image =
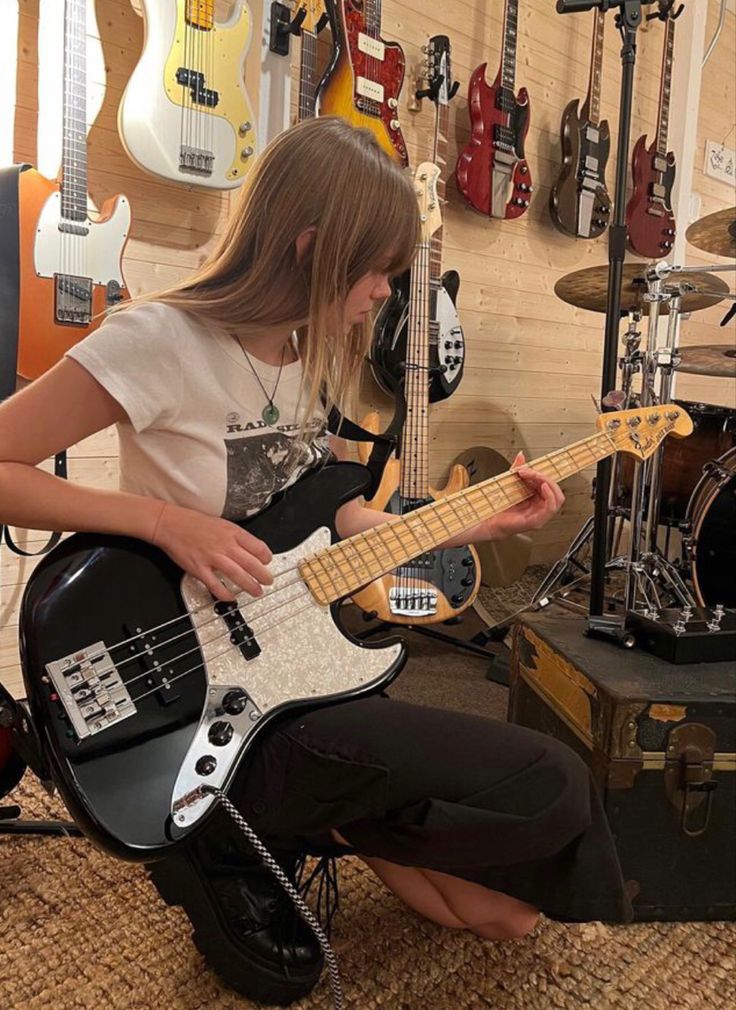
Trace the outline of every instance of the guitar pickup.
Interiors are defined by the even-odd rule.
[[[236,601],[221,601],[214,605],[214,612],[221,617],[230,630],[230,640],[232,644],[237,646],[243,656],[247,661],[256,658],[262,651],[253,631],[244,619]]]
[[[598,144],[600,138],[600,133],[598,128],[590,124],[589,123],[585,130],[586,139],[592,143]]]
[[[144,672],[143,676],[139,675],[136,682],[139,687],[139,693],[149,694],[154,693],[161,704],[165,706],[172,704],[180,699],[180,694],[171,687],[171,682],[176,678],[176,672],[167,660],[162,657],[161,650],[167,644],[166,639],[160,640],[156,634],[142,632],[140,621],[133,620],[122,624],[125,637],[133,639],[129,644],[130,657],[125,659],[127,664],[137,662]],[[187,637],[179,637],[168,646],[178,653],[186,653],[190,647],[187,643]],[[191,653],[183,658],[191,665],[196,661]]]
[[[384,87],[380,83],[373,81],[359,75],[356,79],[356,93],[362,98],[382,104],[384,100]]]
[[[219,95],[217,91],[206,88],[204,82],[204,73],[183,67],[179,67],[175,73],[177,83],[190,89],[190,96],[193,103],[203,105],[210,108],[215,108],[219,102]]]
[[[664,173],[668,168],[668,163],[666,158],[659,155],[655,155],[652,163],[655,171]]]
[[[372,37],[360,32],[358,35],[358,47],[359,51],[372,58],[383,61],[385,54],[385,44],[380,40]]]

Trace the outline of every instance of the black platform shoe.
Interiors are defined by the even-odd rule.
[[[218,827],[207,831],[183,852],[147,866],[150,879],[168,905],[181,905],[192,923],[194,943],[212,968],[227,985],[248,998],[269,1005],[287,1005],[307,995],[318,981],[323,965],[323,956],[318,941],[270,870],[264,865],[245,840],[235,837],[231,829],[216,818]],[[274,851],[275,857],[294,883],[297,857]]]

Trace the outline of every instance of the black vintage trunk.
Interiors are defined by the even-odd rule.
[[[574,748],[591,767],[602,794],[626,880],[630,885],[637,920],[736,920],[736,676],[732,662],[675,666],[649,654],[585,637],[586,620],[554,605],[539,614],[528,616],[515,629],[508,720],[549,734]]]

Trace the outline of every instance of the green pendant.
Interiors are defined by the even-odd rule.
[[[262,411],[262,417],[265,423],[269,425],[275,424],[279,418],[279,411],[273,402],[271,402],[265,406]]]

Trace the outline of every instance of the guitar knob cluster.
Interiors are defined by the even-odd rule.
[[[672,248],[672,244],[669,240],[665,240],[665,241],[661,243],[661,247],[666,250],[668,250]]]
[[[208,737],[209,741],[216,746],[226,746],[232,738],[234,730],[232,724],[226,721],[221,720],[213,723],[209,730]]]
[[[674,237],[676,233],[675,229],[669,228],[665,230],[664,234]]]
[[[454,348],[457,349],[461,349],[463,345],[462,346],[462,341],[458,340],[457,339],[454,343]]]
[[[520,183],[518,188],[523,192],[533,193],[533,186],[525,183]]]
[[[204,755],[195,763],[195,771],[202,776],[209,776],[215,771],[217,764],[216,758],[211,755]]]
[[[471,576],[467,576],[461,580],[461,586],[468,587],[472,585],[475,579]]]
[[[247,694],[243,691],[239,689],[235,689],[227,692],[223,699],[222,706],[224,711],[230,715],[240,715],[244,710],[247,703]]]
[[[530,200],[519,197],[515,197],[512,202],[516,205],[522,207],[528,207]]]
[[[524,175],[528,173],[528,165],[524,164],[520,166],[520,173]]]
[[[469,567],[473,565],[473,558],[470,556],[465,556],[461,562],[464,567]]]

